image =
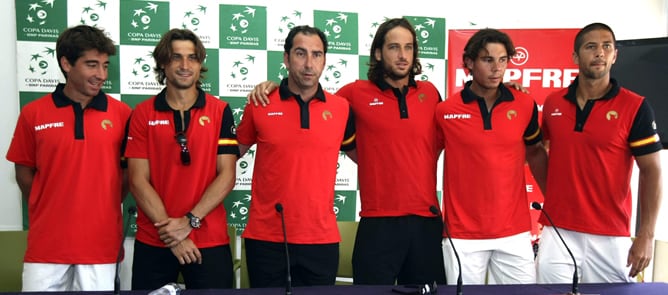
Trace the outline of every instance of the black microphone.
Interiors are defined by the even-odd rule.
[[[136,212],[136,206],[130,206],[127,211],[128,212],[127,221],[127,226],[125,227],[123,236],[120,245],[117,257],[115,270],[114,291],[114,295],[120,295],[120,271],[119,273],[121,259],[123,255],[124,251],[124,242],[127,236],[130,226],[130,222],[131,218],[135,216]]]
[[[456,294],[458,295],[462,295],[462,285],[463,287],[462,274],[461,263],[460,258],[457,251],[456,250],[451,238],[447,225],[445,221],[443,221],[443,226],[456,258],[459,269],[456,288]],[[440,212],[436,206],[432,205],[429,209],[434,215],[441,216]]]
[[[275,207],[276,211],[280,214],[281,218],[283,236],[284,240],[285,253],[287,265],[286,290],[286,295],[291,295],[292,291],[291,279],[290,262],[288,247],[287,235],[286,230],[286,226],[284,217],[283,208],[281,203],[276,203]]]
[[[532,208],[536,210],[541,210],[558,236],[561,241],[568,252],[574,264],[574,269],[572,285],[572,294],[578,294],[578,273],[576,261],[569,247],[560,234],[557,228],[549,216],[540,203],[534,201],[531,204]]]

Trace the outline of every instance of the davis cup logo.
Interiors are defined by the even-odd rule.
[[[421,74],[419,75],[419,79],[422,81],[429,81],[429,77],[427,73],[427,71],[433,73],[435,68],[435,64],[431,63],[428,62],[423,64],[423,70]]]
[[[255,60],[255,56],[249,55],[245,56],[245,61],[239,60],[235,61],[232,66],[232,71],[230,74],[230,76],[233,80],[238,81],[245,81],[248,77],[249,69],[247,65],[254,64]]]
[[[89,5],[82,8],[81,16],[80,20],[80,24],[84,25],[88,25],[96,27],[100,20],[101,15],[105,13],[107,2],[99,1],[95,1],[95,5]]]
[[[244,34],[248,33],[248,28],[250,25],[250,20],[246,17],[254,18],[255,16],[256,9],[251,7],[246,6],[244,11],[237,13],[232,14],[232,22],[230,25],[229,29],[234,32]]]
[[[195,9],[186,11],[184,14],[181,26],[184,29],[188,29],[194,32],[198,31],[201,22],[201,18],[206,15],[207,7],[203,5],[198,5]]]
[[[337,66],[338,65],[331,64],[333,65],[327,65],[325,70],[323,79],[325,80],[328,85],[336,85],[340,83],[342,77],[342,73]],[[347,67],[348,61],[344,59],[339,59],[338,64],[339,66],[343,67]]]
[[[333,39],[338,39],[340,38],[343,31],[343,26],[338,22],[344,22],[342,23],[346,24],[348,19],[348,15],[343,13],[338,13],[338,15],[334,18],[330,18],[326,20],[326,22],[324,34],[329,38],[333,36]]]
[[[40,53],[35,53],[30,55],[30,62],[28,67],[28,71],[34,74],[46,75],[48,71],[49,65],[49,60],[54,61],[55,57],[55,49],[53,48],[45,47],[45,50]]]
[[[429,38],[431,34],[429,30],[430,29],[434,29],[436,22],[435,20],[428,18],[427,17],[423,23],[419,23],[415,25],[415,29],[417,33],[417,37],[419,45],[420,44],[425,44],[429,42]]]
[[[278,28],[278,32],[284,34],[285,34],[294,27],[296,26],[295,20],[296,21],[300,23],[301,23],[302,12],[296,10],[292,13],[292,17],[288,15],[282,16],[280,20],[280,24]]]
[[[135,57],[132,67],[132,75],[136,78],[148,78],[151,73],[152,69],[152,67],[147,60],[143,57],[137,57],[136,59]],[[150,53],[146,56],[151,57],[151,53]]]
[[[241,198],[233,202],[231,208],[229,211],[229,217],[231,221],[238,222],[244,222],[248,217],[250,201],[251,201],[251,194],[246,194]]]
[[[158,5],[151,2],[148,2],[146,6],[143,8],[134,9],[130,24],[134,28],[138,28],[142,30],[148,30],[150,27],[152,19],[151,15],[155,16],[157,13]]]
[[[527,49],[523,47],[515,47],[516,53],[513,57],[512,56],[511,63],[517,66],[519,66],[523,65],[527,62],[529,58],[529,54]]]
[[[338,217],[340,210],[341,212],[340,207],[343,207],[345,204],[347,196],[340,194],[336,194],[335,196],[334,205],[333,209],[336,216]]]
[[[237,122],[237,124],[242,120],[243,116],[243,108],[239,107],[235,107],[233,108],[232,109],[234,119],[235,117],[235,122]]]
[[[26,17],[26,21],[33,24],[37,24],[41,26],[47,24],[47,18],[49,14],[47,9],[52,9],[54,5],[54,0],[44,0],[40,1],[35,1],[29,4],[28,13]]]

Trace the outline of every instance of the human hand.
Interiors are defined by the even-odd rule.
[[[178,260],[181,265],[194,263],[201,264],[202,262],[202,258],[201,254],[199,250],[191,239],[187,238],[176,245],[170,248],[172,252]]]
[[[653,238],[650,238],[642,236],[637,236],[633,241],[631,248],[630,247],[627,262],[627,267],[630,266],[631,268],[629,272],[629,277],[635,277],[647,267],[652,258],[653,254]]]
[[[158,229],[158,233],[160,238],[165,244],[169,248],[173,247],[179,243],[186,239],[192,230],[188,218],[184,216],[180,218],[169,218],[165,220],[155,223],[154,226]]]
[[[524,87],[520,84],[516,82],[512,81],[511,81],[504,83],[504,85],[509,88],[513,88],[517,90],[527,94],[529,93],[528,89]]]
[[[260,103],[263,107],[269,104],[268,94],[270,93],[280,85],[272,81],[264,81],[253,88],[247,97],[249,103],[253,103],[257,107]]]

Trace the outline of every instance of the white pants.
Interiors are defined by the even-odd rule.
[[[628,254],[632,241],[630,237],[595,235],[558,228],[559,232],[570,249],[577,263],[580,282],[589,283],[634,282],[634,279],[628,276],[631,267],[626,267]],[[572,283],[574,270],[573,261],[565,247],[554,230],[552,226],[545,226],[542,231],[537,259],[537,271],[538,283]]]
[[[536,282],[536,277],[533,248],[531,242],[531,237],[529,231],[511,236],[493,239],[451,239],[460,258],[462,266],[462,279],[464,284],[531,284]],[[447,282],[450,286],[456,284],[459,271],[456,258],[451,245],[447,238],[443,239],[443,252]]]
[[[34,291],[109,291],[113,290],[114,286],[115,264],[99,264],[85,265],[81,264],[77,265],[45,263],[24,263],[22,278],[23,282],[22,289],[23,292]]]

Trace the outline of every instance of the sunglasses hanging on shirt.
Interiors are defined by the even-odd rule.
[[[184,132],[177,132],[175,136],[176,141],[179,145],[181,149],[180,155],[181,163],[186,166],[188,166],[189,165],[191,161],[190,154],[187,144],[187,140],[186,136]]]

